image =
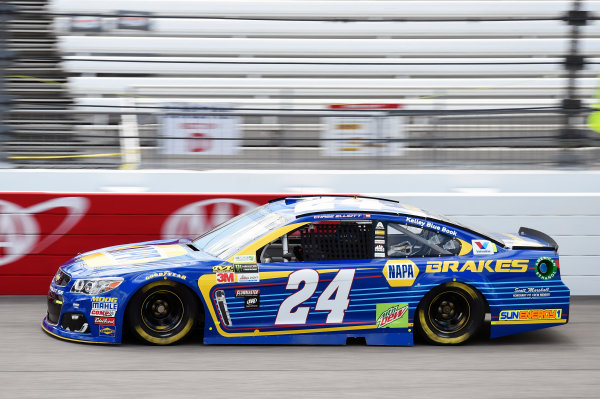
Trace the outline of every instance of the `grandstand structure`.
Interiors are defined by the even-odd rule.
[[[588,130],[584,118],[599,86],[600,46],[600,1],[353,1],[133,0],[90,2],[71,0],[13,0],[26,11],[14,17],[23,21],[33,42],[15,42],[14,50],[20,54],[8,83],[37,93],[29,107],[38,111],[11,116],[11,123],[23,126],[14,132],[8,146],[14,165],[25,167],[42,163],[48,166],[170,168],[302,168],[507,167],[545,167],[558,165],[565,159],[594,167],[600,155],[597,134]],[[169,154],[162,151],[166,137],[161,136],[164,110],[169,104],[200,105],[213,114],[236,116],[239,133],[236,154]],[[328,118],[344,121],[373,119],[377,131],[372,144],[377,149],[364,155],[357,152],[336,155],[323,150],[328,140]],[[34,54],[40,62],[38,69],[22,70],[32,48],[45,47]],[[392,116],[399,119],[391,133],[381,121]]]

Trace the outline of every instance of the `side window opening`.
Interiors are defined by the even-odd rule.
[[[392,258],[424,257],[443,256],[454,256],[460,254],[461,245],[460,241],[456,238],[440,232],[416,226],[411,226],[406,224],[388,223],[387,228],[387,257]]]
[[[279,262],[318,261],[352,259],[369,259],[373,257],[374,246],[373,239],[374,229],[371,221],[323,221],[306,225],[275,240],[268,244],[259,251],[259,258],[262,263]]]

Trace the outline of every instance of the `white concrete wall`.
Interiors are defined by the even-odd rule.
[[[193,193],[352,193],[393,198],[402,202],[449,216],[465,224],[491,231],[517,232],[520,225],[538,229],[552,236],[559,244],[563,279],[575,295],[600,295],[600,171],[345,171],[208,171],[204,172],[182,171],[106,171],[0,170],[0,190],[6,192],[158,192]]]

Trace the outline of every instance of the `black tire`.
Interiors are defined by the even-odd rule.
[[[441,345],[455,345],[464,343],[477,334],[483,323],[486,308],[484,300],[476,290],[466,284],[451,282],[436,287],[424,296],[417,309],[416,320],[416,327],[421,336],[430,343]]]
[[[131,333],[144,343],[156,345],[169,345],[181,341],[195,326],[198,316],[198,307],[196,299],[190,290],[174,282],[162,280],[151,283],[141,288],[132,298],[127,308],[127,319]]]

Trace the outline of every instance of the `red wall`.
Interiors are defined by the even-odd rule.
[[[46,294],[52,277],[60,265],[76,254],[113,245],[168,238],[193,237],[234,216],[282,195],[156,194],[94,194],[0,193],[0,294],[8,295],[21,294]]]

